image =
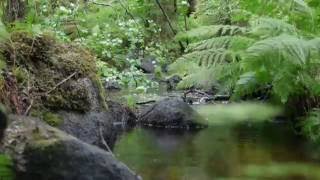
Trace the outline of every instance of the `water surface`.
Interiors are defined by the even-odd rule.
[[[114,152],[118,158],[139,174],[146,180],[200,180],[223,179],[300,179],[320,179],[320,150],[302,139],[294,135],[290,125],[282,123],[263,122],[253,123],[240,122],[232,123],[211,125],[209,128],[196,132],[169,131],[138,128],[124,134],[119,138],[114,148]]]

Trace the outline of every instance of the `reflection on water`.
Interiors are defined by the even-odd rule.
[[[259,122],[261,123],[248,125],[246,123],[230,125],[220,125],[212,126],[207,129],[197,132],[188,132],[188,133],[169,131],[163,131],[138,128],[121,136],[116,144],[114,151],[117,157],[138,173],[146,180],[200,180],[223,179],[320,179],[320,166],[318,159],[318,153],[311,151],[312,148],[302,140],[292,134],[292,130],[286,125],[267,122]]]
[[[12,170],[12,166],[13,166],[11,159],[5,155],[1,154],[0,155],[0,180],[13,180],[14,178],[14,174]]]

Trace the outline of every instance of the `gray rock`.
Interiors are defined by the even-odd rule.
[[[105,89],[108,91],[117,91],[121,90],[121,88],[120,84],[116,81],[110,80],[111,81],[106,81],[105,84]]]
[[[130,109],[123,106],[115,102],[108,102],[109,110],[105,112],[91,112],[83,113],[60,111],[59,114],[63,119],[63,123],[58,127],[65,132],[74,136],[87,143],[94,145],[104,149],[103,138],[112,150],[115,142],[123,127],[130,127],[135,125],[136,121],[136,117],[134,113]],[[121,125],[120,128],[115,125]]]
[[[140,178],[122,163],[116,160],[112,154],[97,147],[93,146],[81,141],[76,138],[46,124],[39,120],[34,118],[18,116],[10,117],[15,119],[9,126],[6,131],[3,143],[4,152],[11,156],[13,160],[17,174],[17,179],[26,180],[34,179],[41,180],[104,180],[108,179],[113,180],[135,180]]]
[[[167,88],[169,90],[175,90],[178,84],[182,79],[180,76],[176,75],[175,75],[171,77],[167,79],[166,78]]]
[[[163,128],[180,128],[193,129],[202,128],[207,126],[207,122],[193,109],[186,103],[180,98],[167,98],[155,103],[155,104],[144,109],[139,117],[138,123],[143,125],[148,126]]]
[[[158,66],[158,63],[155,57],[151,56],[148,56],[146,57],[141,60],[141,64],[139,68],[145,73],[154,73],[155,71],[156,66]]]

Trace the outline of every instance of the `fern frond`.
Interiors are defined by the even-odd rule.
[[[8,36],[9,38],[9,33],[7,31],[5,26],[0,19],[0,41],[5,40]]]
[[[187,76],[178,84],[177,88],[180,89],[186,89],[195,88],[207,90],[212,90],[213,87],[215,87],[219,86],[217,82],[214,77],[214,69],[210,68],[202,68],[202,69],[194,73]]]
[[[309,6],[304,0],[292,0],[292,9],[297,12],[308,14],[308,15],[313,16],[312,8],[310,7]]]
[[[221,36],[231,36],[243,34],[246,32],[246,28],[238,26],[232,25],[212,25],[210,26],[202,26],[198,28],[193,29],[189,31],[181,33],[179,33],[176,37],[177,40],[192,40],[197,41],[214,37]]]
[[[261,85],[272,84],[272,90],[274,95],[280,99],[282,103],[286,103],[290,96],[295,93],[305,93],[305,89],[311,90],[313,82],[308,84],[304,82],[307,79],[313,79],[308,69],[311,62],[312,49],[309,41],[294,36],[284,35],[266,39],[255,43],[248,49],[241,63],[243,69],[246,74],[240,77],[237,86],[237,91],[243,91],[243,89],[249,90],[245,87],[252,87],[251,79],[255,81]],[[255,88],[249,88],[250,90],[255,91]],[[249,73],[251,77],[245,75]],[[257,87],[255,84],[253,87]]]
[[[309,46],[309,48],[310,48],[315,51],[317,51],[320,55],[320,38],[316,38],[312,39],[307,42]]]
[[[218,49],[222,48],[227,49],[231,49],[236,51],[239,50],[243,50],[247,48],[254,43],[254,40],[253,39],[242,36],[222,36],[220,37],[216,37],[206,40],[195,43],[190,44],[187,50],[188,51],[199,51],[211,49]]]
[[[188,54],[186,54],[177,60],[177,61],[181,61],[181,59],[183,59],[195,62],[200,66],[206,67],[210,67],[214,66],[218,64],[229,63],[237,61],[237,56],[233,51],[227,50],[223,48],[219,48],[221,49],[212,49],[200,51],[195,51]]]
[[[258,36],[267,37],[272,37],[284,34],[296,35],[297,33],[296,27],[284,21],[279,19],[270,18],[262,17],[264,18],[259,18],[252,21],[251,20],[251,25],[252,29],[250,32],[250,33]]]
[[[185,59],[180,59],[170,65],[168,70],[168,74],[171,75],[177,74],[178,75],[181,77],[183,77],[187,75],[191,74],[200,70],[201,69],[196,62]]]
[[[290,61],[295,64],[305,64],[308,59],[309,59],[310,55],[310,50],[309,46],[305,40],[298,38],[294,36],[285,35],[281,35],[276,37],[270,38],[257,42],[247,49],[245,58],[244,62],[251,61],[255,61],[260,63],[278,65],[283,61]]]

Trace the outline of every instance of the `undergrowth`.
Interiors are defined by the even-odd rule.
[[[177,86],[182,89],[188,89],[193,88],[214,90],[221,93],[230,94],[233,100],[254,99],[262,99],[286,107],[287,117],[307,117],[303,132],[310,135],[315,140],[320,132],[317,128],[318,111],[312,111],[313,108],[318,108],[320,104],[317,100],[320,94],[319,67],[320,58],[319,34],[319,30],[314,27],[319,27],[319,3],[313,0],[307,1],[294,0],[290,1],[260,1],[256,0],[232,1],[213,0],[207,9],[208,1],[199,1],[198,10],[194,15],[197,19],[198,26],[188,31],[182,32],[177,35],[175,39],[185,41],[188,46],[184,54],[170,66],[170,75],[177,74],[184,78]],[[305,99],[302,103],[299,99]]]

